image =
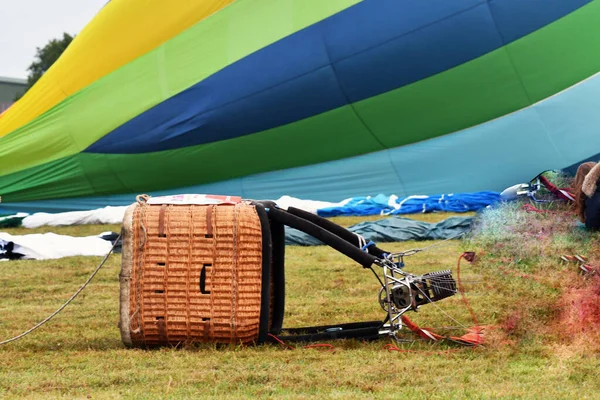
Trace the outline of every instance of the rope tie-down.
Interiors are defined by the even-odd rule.
[[[4,345],[9,343],[20,339],[26,336],[41,327],[52,319],[57,315],[75,299],[89,284],[104,265],[113,251],[119,241],[121,237],[120,234],[111,248],[99,265],[93,271],[83,285],[63,304],[54,312],[40,322],[29,329],[18,335],[9,339],[0,342],[0,345]]]

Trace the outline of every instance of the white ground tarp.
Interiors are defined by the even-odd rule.
[[[95,224],[121,224],[127,206],[115,207],[108,206],[104,208],[88,211],[79,211],[53,214],[47,213],[36,213],[25,218],[21,225],[26,228],[35,228],[43,226],[65,226]],[[339,203],[334,203],[318,201],[297,199],[289,196],[283,196],[275,201],[279,207],[286,209],[289,207],[294,207],[316,214],[318,209],[322,208],[337,207],[342,207],[349,199]]]
[[[26,228],[35,228],[43,226],[65,226],[95,224],[121,224],[127,206],[114,207],[109,206],[99,209],[87,211],[79,211],[53,214],[47,213],[36,213],[25,218],[21,225]]]
[[[79,237],[74,237],[63,235],[58,235],[53,233],[20,235],[11,235],[0,231],[0,240],[11,242],[15,244],[13,252],[23,254],[25,259],[30,259],[43,260],[74,256],[105,256],[112,247],[112,243],[97,236]]]

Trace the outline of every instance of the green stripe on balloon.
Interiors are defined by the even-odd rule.
[[[114,155],[82,153],[0,178],[0,190],[4,202],[28,201],[33,200],[144,191],[182,187],[202,183],[219,181],[261,172],[317,163],[331,159],[345,158],[364,152],[373,152],[384,148],[366,130],[350,107],[346,106],[318,116],[254,135],[203,145],[153,153],[130,155]],[[33,186],[41,184],[46,186],[39,188]]]
[[[543,28],[508,45],[506,49],[532,102],[537,102],[555,94],[599,72],[600,68],[600,1],[596,0]]]
[[[396,147],[429,139],[470,127],[490,120],[525,107],[530,104],[506,54],[505,50],[501,48],[460,66],[402,88],[354,104],[355,110],[384,145],[389,148]]]

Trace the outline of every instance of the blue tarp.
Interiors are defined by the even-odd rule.
[[[344,216],[387,215],[404,214],[425,213],[437,211],[448,212],[459,212],[478,211],[501,200],[498,192],[484,191],[481,192],[469,193],[446,194],[427,196],[411,196],[404,198],[398,198],[396,195],[388,196],[380,194],[374,197],[355,197],[341,206],[319,209],[318,214],[323,217]]]

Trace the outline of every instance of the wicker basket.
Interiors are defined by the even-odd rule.
[[[141,201],[127,208],[123,225],[123,244],[120,305],[120,328],[123,342],[129,346],[148,346],[198,342],[231,343],[246,343],[256,341],[268,333],[269,308],[272,314],[272,284],[265,268],[271,268],[271,260],[265,260],[265,235],[268,224],[262,223],[255,206],[249,203],[221,205],[195,205],[151,204]]]

